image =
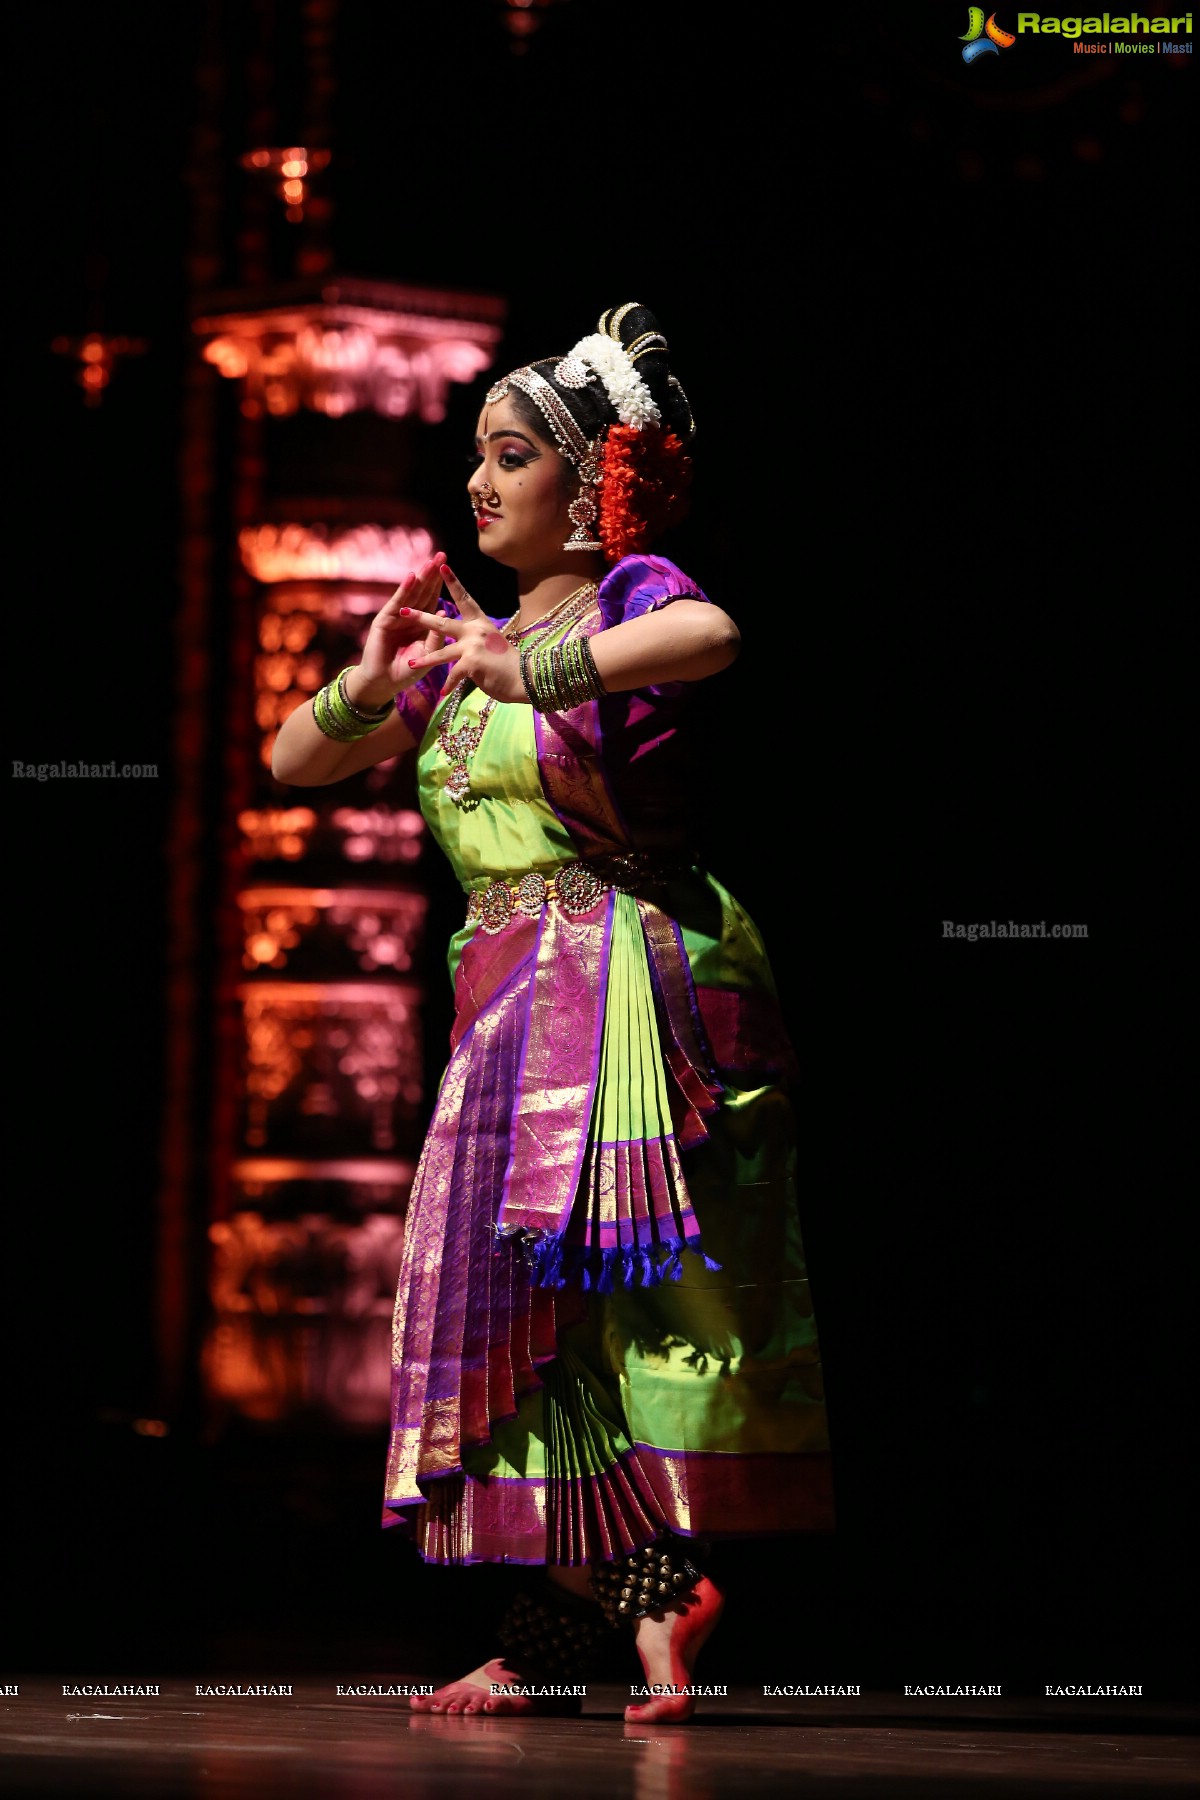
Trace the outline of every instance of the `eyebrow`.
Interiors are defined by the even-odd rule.
[[[492,442],[505,437],[515,437],[528,444],[533,448],[537,447],[532,440],[520,431],[508,429],[489,432],[485,438],[475,437],[475,443]]]

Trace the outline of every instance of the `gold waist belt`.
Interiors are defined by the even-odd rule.
[[[531,918],[537,918],[546,904],[556,903],[567,916],[581,916],[591,912],[606,891],[643,892],[661,887],[670,875],[692,867],[690,859],[665,860],[646,852],[634,851],[582,859],[565,864],[545,875],[531,871],[514,880],[497,879],[470,892],[466,917],[467,923],[479,922],[482,930],[493,935],[504,929],[516,912]]]

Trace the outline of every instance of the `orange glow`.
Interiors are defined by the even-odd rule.
[[[203,352],[205,360],[216,366],[220,374],[227,378],[239,378],[245,375],[249,366],[249,360],[244,348],[234,340],[226,338],[218,338],[206,345]]]
[[[304,191],[304,183],[296,178],[283,181],[282,190],[288,200],[294,202],[302,198]]]
[[[256,1157],[239,1159],[232,1167],[233,1177],[247,1190],[254,1184],[269,1184],[293,1180],[320,1181],[335,1180],[351,1183],[408,1185],[415,1175],[415,1162],[398,1159],[372,1158],[297,1159]]]
[[[238,815],[238,824],[243,836],[243,848],[253,860],[296,859],[304,854],[310,837],[317,824],[317,815],[310,807],[277,808],[245,809]]]
[[[412,969],[420,944],[428,903],[424,895],[403,890],[363,889],[254,888],[243,891],[237,899],[244,915],[245,945],[242,964],[248,969],[285,967],[304,939],[328,926],[330,933],[323,956],[338,955],[334,946],[346,946],[364,973],[382,969],[404,974]]]
[[[433,554],[438,545],[425,527],[363,525],[343,531],[330,531],[324,527],[293,524],[266,524],[241,530],[238,541],[243,564],[256,581],[265,583],[305,581],[367,581],[396,586],[405,574]]]
[[[305,648],[311,641],[317,630],[316,622],[310,615],[300,612],[285,614],[266,612],[259,621],[259,640],[264,649],[274,651],[283,648],[296,652]]]
[[[211,1226],[210,1298],[216,1317],[204,1347],[203,1360],[208,1392],[241,1415],[260,1420],[280,1419],[303,1407],[354,1425],[377,1426],[387,1419],[390,1378],[390,1338],[395,1279],[403,1251],[404,1221],[394,1212],[370,1211],[351,1221],[312,1211],[294,1220],[269,1219],[249,1208]]]
[[[137,1434],[151,1437],[162,1438],[169,1434],[169,1427],[166,1422],[157,1419],[139,1418],[132,1421],[132,1428]]]
[[[92,332],[81,338],[58,336],[51,341],[50,347],[55,354],[73,356],[80,364],[76,379],[84,391],[85,406],[93,407],[100,403],[102,392],[110,383],[115,366],[120,358],[141,355],[147,347],[144,341]]]
[[[420,996],[415,984],[393,978],[386,980],[304,982],[260,979],[237,988],[244,1015],[246,1051],[246,1116],[243,1138],[247,1148],[269,1150],[278,1132],[286,1138],[297,1129],[297,1120],[337,1117],[342,1142],[360,1140],[365,1150],[394,1151],[400,1118],[412,1118],[421,1101],[423,1070],[420,1030]]]
[[[276,175],[289,176],[302,175],[310,171],[317,172],[327,167],[331,159],[331,152],[327,149],[293,145],[279,148],[259,147],[241,157],[241,166],[253,172],[269,172]]]

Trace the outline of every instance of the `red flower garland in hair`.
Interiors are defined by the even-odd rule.
[[[639,429],[618,423],[609,427],[603,454],[598,533],[606,558],[612,563],[631,553],[647,549],[662,531],[683,517],[692,471],[691,459],[677,435],[654,424]]]

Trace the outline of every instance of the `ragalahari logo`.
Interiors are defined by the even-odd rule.
[[[969,29],[960,40],[964,46],[962,52],[963,59],[968,65],[984,54],[999,54],[999,50],[1012,47],[1016,40],[1014,35],[997,26],[994,13],[986,18],[982,7],[971,5],[968,9]]]

